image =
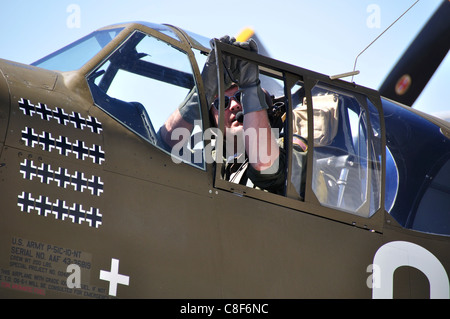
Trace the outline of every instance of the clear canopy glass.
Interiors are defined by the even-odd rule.
[[[100,31],[96,31],[41,59],[31,64],[35,66],[51,70],[64,72],[76,70],[80,68],[97,54],[102,49],[116,37],[124,28],[113,29]]]

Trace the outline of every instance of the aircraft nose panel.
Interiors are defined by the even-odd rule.
[[[4,60],[0,60],[0,68],[4,76],[8,81],[9,84],[15,84],[34,88],[43,89],[51,91],[54,89],[58,76],[55,72],[39,68],[32,66],[10,61]]]

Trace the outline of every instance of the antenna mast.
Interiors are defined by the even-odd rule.
[[[355,71],[358,58],[374,43],[387,31],[398,21],[413,7],[421,0],[416,0],[410,7],[393,22],[379,35],[367,46],[357,55],[355,59],[353,71],[337,75],[331,76],[330,77],[331,80],[338,79],[343,77],[352,76],[352,78],[351,82],[353,82],[353,80],[354,76],[359,74],[361,72],[356,70]]]
[[[388,30],[398,21],[413,7],[421,0],[417,0],[402,14],[392,23],[379,35],[365,48],[358,54],[355,60],[354,65],[353,72],[355,72],[355,70],[358,58],[375,42]],[[354,74],[351,81],[353,82],[353,80]]]

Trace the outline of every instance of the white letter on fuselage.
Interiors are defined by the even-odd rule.
[[[386,244],[379,248],[374,257],[373,264],[373,280],[378,283],[372,287],[372,295],[373,299],[393,299],[393,283],[394,273],[396,269],[402,266],[407,266],[416,268],[424,273],[429,280],[430,288],[430,298],[435,298],[446,299],[450,298],[450,288],[448,276],[445,269],[441,263],[434,255],[424,248],[418,245],[409,242],[401,241],[394,241]]]

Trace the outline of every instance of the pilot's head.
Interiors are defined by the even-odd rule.
[[[241,103],[241,98],[242,94],[239,88],[236,84],[232,84],[232,86],[225,91],[225,101],[224,120],[224,124],[227,134],[237,134],[242,130],[243,126],[242,120],[243,114],[241,114],[241,121],[238,121],[239,115],[237,114],[243,111]],[[218,127],[219,113],[219,101],[218,96],[212,104],[210,108],[210,112],[212,123],[215,127]],[[263,90],[265,94],[266,101],[270,108],[273,104],[269,93],[264,89]]]
[[[242,111],[241,98],[241,93],[237,85],[233,84],[230,88],[225,91],[225,101],[224,120],[224,124],[227,134],[236,133],[242,130],[243,124],[237,120],[236,115]],[[219,101],[217,97],[212,104],[210,108],[210,112],[213,123],[212,124],[218,127],[219,113]]]

